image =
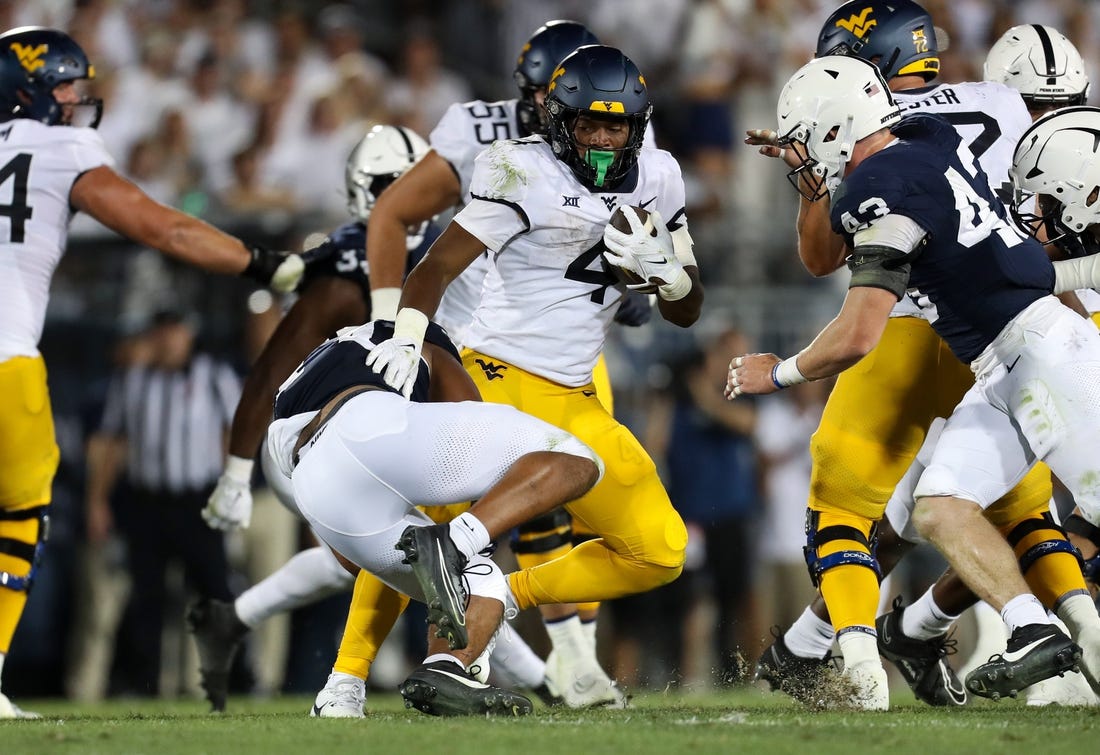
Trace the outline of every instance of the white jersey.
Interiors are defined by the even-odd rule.
[[[429,136],[431,147],[453,167],[460,182],[463,205],[467,204],[476,156],[497,139],[516,139],[522,136],[516,111],[515,99],[495,102],[473,101],[451,105]],[[445,328],[456,344],[462,345],[474,310],[480,301],[483,282],[489,266],[487,256],[481,256],[449,284],[434,319]]]
[[[471,202],[453,219],[493,252],[493,262],[485,281],[482,299],[467,333],[466,346],[550,380],[575,388],[588,383],[625,288],[602,266],[602,234],[615,207],[630,204],[659,212],[671,231],[679,228],[686,239],[685,190],[679,165],[667,151],[643,148],[639,155],[637,172],[614,191],[595,192],[585,187],[540,137],[495,143],[478,157],[471,187]]]
[[[493,102],[477,100],[451,105],[429,136],[431,147],[452,166],[460,182],[463,206],[469,202],[476,157],[494,141],[522,138],[527,135],[522,132],[517,112],[517,99]],[[481,257],[473,263],[449,285],[433,319],[445,328],[456,344],[462,346],[465,342],[464,335],[481,297],[483,283],[489,264],[487,257]],[[655,148],[651,129],[647,129],[643,146]]]
[[[982,81],[945,84],[891,93],[902,108],[903,115],[912,112],[931,112],[943,116],[953,124],[963,141],[970,149],[979,165],[986,174],[994,193],[1007,201],[1011,184],[1009,176],[1014,151],[1020,137],[1032,125],[1032,119],[1018,91],[998,83]],[[891,316],[925,316],[909,297],[904,296],[892,310]]]
[[[66,246],[69,223],[73,215],[69,197],[73,183],[83,173],[103,165],[113,166],[113,162],[98,132],[90,128],[52,126],[26,119],[16,119],[0,125],[0,362],[16,356],[36,356],[43,328],[51,279]]]

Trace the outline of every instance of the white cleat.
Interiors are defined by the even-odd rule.
[[[857,710],[880,711],[885,711],[889,709],[889,691],[887,673],[881,662],[877,660],[863,661],[845,669],[843,675],[852,685],[850,701],[851,706]]]
[[[604,671],[595,659],[564,655],[552,650],[546,661],[546,685],[553,696],[561,697],[567,707],[575,708],[601,707],[619,709],[625,708],[627,704],[626,695]]]
[[[1093,701],[1100,692],[1100,627],[1088,626],[1080,631],[1074,640],[1082,650],[1082,654],[1079,664],[1081,674],[1091,689]]]
[[[1045,679],[1024,689],[1023,694],[1029,706],[1037,706],[1056,705],[1078,707],[1091,707],[1100,705],[1100,700],[1092,690],[1084,676],[1079,672],[1068,672],[1061,676],[1056,676]]]
[[[2,693],[0,693],[0,719],[37,719],[41,718],[40,714],[33,712],[23,710],[13,703]]]
[[[313,706],[310,712],[310,717],[347,718],[365,718],[364,708],[366,695],[365,681],[354,676],[338,672],[331,672],[324,688],[318,692]]]

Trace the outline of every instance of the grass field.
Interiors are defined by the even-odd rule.
[[[210,715],[201,701],[125,701],[83,706],[60,700],[20,702],[44,715],[40,721],[0,721],[0,755],[38,755],[43,753],[172,755],[176,753],[223,755],[338,753],[476,755],[553,753],[635,755],[646,753],[751,753],[755,755],[857,753],[938,755],[942,753],[1030,753],[1037,755],[1093,752],[1100,734],[1100,709],[1029,708],[1021,702],[981,703],[948,712],[919,705],[911,698],[898,700],[890,713],[810,712],[777,695],[750,690],[696,696],[651,694],[637,697],[626,711],[559,711],[540,707],[525,719],[437,719],[404,709],[398,696],[372,694],[368,701],[369,716],[362,720],[309,719],[306,714],[313,699],[288,697],[271,700],[231,699],[228,715]]]

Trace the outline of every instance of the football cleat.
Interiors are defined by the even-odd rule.
[[[13,703],[2,693],[0,693],[0,720],[7,719],[41,719],[40,714],[33,712],[23,710]]]
[[[833,664],[831,653],[822,658],[807,658],[795,655],[786,645],[778,627],[773,627],[772,633],[775,640],[763,653],[755,668],[754,681],[766,681],[772,691],[779,691],[804,704],[816,704],[824,674]]]
[[[188,608],[185,617],[187,626],[194,636],[199,655],[201,683],[214,712],[225,711],[228,692],[230,669],[234,658],[249,627],[238,619],[233,603],[209,598],[201,598]]]
[[[310,717],[347,718],[365,718],[364,708],[366,695],[366,682],[352,675],[338,672],[331,672],[323,689],[318,692],[310,712]]]
[[[965,687],[945,659],[946,655],[956,653],[956,642],[947,633],[924,641],[909,637],[902,632],[902,616],[905,609],[900,596],[893,601],[893,610],[876,620],[879,653],[894,664],[918,699],[932,706],[964,706],[968,699]]]
[[[450,537],[448,524],[425,526],[411,526],[405,529],[395,547],[405,553],[404,562],[411,566],[424,594],[424,600],[428,608],[428,622],[437,626],[436,636],[446,639],[451,649],[466,648],[468,640],[465,616],[468,595],[463,583],[462,573],[469,559],[459,551]]]
[[[553,649],[546,660],[545,685],[552,695],[561,699],[567,707],[575,709],[601,707],[612,709],[623,709],[627,707],[627,696],[605,672],[594,657],[585,657],[575,654],[560,653]]]
[[[1100,698],[1093,692],[1083,674],[1078,672],[1069,672],[1061,676],[1056,676],[1043,680],[1024,689],[1021,693],[1028,706],[1036,706],[1057,705],[1071,707],[1093,707],[1100,704]]]
[[[419,666],[401,684],[399,689],[407,708],[414,708],[432,716],[494,715],[511,716],[523,716],[532,712],[532,704],[529,699],[517,693],[480,682],[456,662],[441,660]]]
[[[1056,675],[1060,676],[1067,671],[1076,670],[1082,651],[1062,631],[1052,624],[1030,624],[1016,628],[1010,637],[1005,652],[992,656],[989,661],[975,668],[966,678],[966,688],[974,694],[996,700],[1005,695],[1016,697],[1019,691],[1038,682]]]

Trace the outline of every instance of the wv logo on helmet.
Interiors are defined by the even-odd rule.
[[[859,39],[863,39],[873,26],[877,25],[877,20],[868,17],[873,9],[870,7],[866,7],[857,15],[853,15],[846,20],[837,20],[836,26],[843,28],[855,35]]]
[[[43,66],[44,62],[41,58],[48,50],[48,44],[40,44],[33,47],[24,45],[20,43],[12,43],[11,48],[17,56],[20,63],[25,70],[32,73]]]

